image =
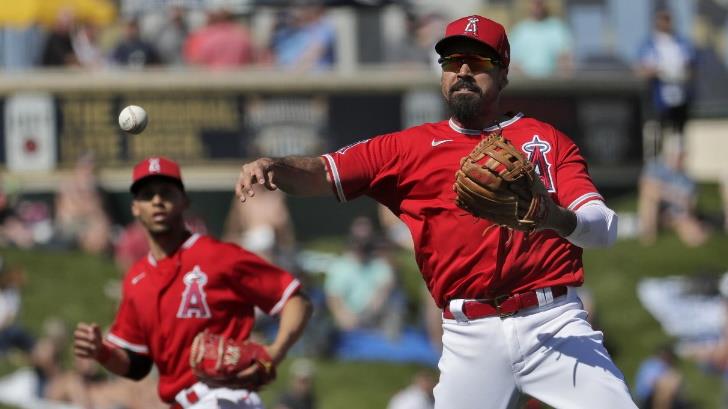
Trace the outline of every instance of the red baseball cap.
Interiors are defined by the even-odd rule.
[[[163,157],[149,157],[140,162],[134,167],[132,175],[132,183],[129,190],[134,194],[139,182],[147,178],[158,176],[165,177],[173,180],[178,183],[181,189],[184,190],[184,186],[182,180],[180,167],[177,163],[170,159]]]
[[[449,52],[450,47],[454,42],[465,40],[474,41],[487,46],[496,52],[502,61],[504,67],[509,66],[510,56],[510,45],[504,27],[500,24],[494,21],[478,15],[470,15],[472,16],[463,17],[448,24],[445,31],[445,36],[435,44],[435,49],[439,55],[444,55]]]

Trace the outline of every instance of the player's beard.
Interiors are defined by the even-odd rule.
[[[477,121],[483,114],[483,92],[475,83],[459,79],[450,89],[447,101],[451,114],[456,120],[462,124],[469,124]],[[457,90],[466,89],[473,93],[456,94]]]

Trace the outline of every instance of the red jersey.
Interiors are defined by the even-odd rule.
[[[112,344],[150,357],[158,368],[160,377],[158,391],[162,401],[172,402],[177,392],[192,385],[197,381],[189,366],[189,349],[195,335],[205,329],[240,340],[247,339],[254,324],[254,306],[269,314],[277,314],[290,296],[296,292],[300,284],[293,276],[234,244],[220,242],[210,237],[193,234],[174,254],[157,261],[150,255],[133,265],[124,279],[122,300],[114,322],[106,339]]]
[[[336,197],[343,202],[366,194],[388,207],[408,226],[414,241],[416,260],[425,281],[438,306],[443,307],[451,299],[464,298],[468,299],[487,298],[556,285],[580,285],[583,281],[582,250],[550,229],[529,234],[504,228],[487,229],[492,223],[469,214],[455,205],[455,194],[452,188],[461,158],[467,155],[481,140],[483,132],[459,128],[452,120],[425,124],[394,133],[382,135],[350,145],[330,154],[323,155]],[[571,139],[548,124],[519,114],[493,127],[485,129],[485,134],[501,128],[503,136],[524,153],[534,163],[541,178],[556,203],[573,211],[591,200],[603,200],[588,174],[586,162]]]

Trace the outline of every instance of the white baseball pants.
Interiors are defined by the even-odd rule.
[[[547,304],[526,309],[511,317],[501,318],[496,316],[462,322],[448,319],[443,320],[443,352],[439,362],[440,378],[434,392],[436,409],[515,409],[523,393],[529,395],[557,409],[636,409],[621,372],[615,365],[602,343],[603,333],[595,331],[587,321],[587,314],[573,288],[569,288],[568,294]]]
[[[262,401],[257,393],[243,389],[213,388],[199,382],[189,388],[178,393],[175,399],[179,406],[185,409],[264,409]],[[187,398],[187,392],[193,391],[198,398],[195,402],[189,402]]]

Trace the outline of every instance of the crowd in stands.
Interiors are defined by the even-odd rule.
[[[202,2],[202,7],[185,7],[173,2],[146,13],[120,13],[114,24],[100,24],[75,12],[71,8],[60,9],[51,26],[35,25],[23,28],[12,27],[0,28],[8,38],[15,36],[22,41],[11,46],[28,48],[24,53],[3,52],[10,57],[0,61],[0,67],[8,69],[75,67],[95,70],[117,68],[138,69],[154,67],[201,67],[213,69],[229,69],[253,65],[272,66],[291,71],[317,71],[333,69],[337,63],[337,42],[341,33],[332,17],[333,8],[325,6],[326,1],[300,0],[272,10],[239,13],[222,2]],[[537,77],[572,74],[574,64],[569,51],[572,45],[572,35],[563,19],[549,14],[544,1],[532,1],[529,16],[512,27],[513,74]],[[403,28],[384,38],[361,38],[357,44],[374,44],[380,42],[382,49],[373,61],[414,67],[439,69],[433,47],[450,17],[442,7],[417,7],[410,1],[394,1],[401,9],[398,20]],[[360,28],[363,36],[381,35],[374,24],[371,28]]]
[[[1,68],[12,69],[73,67],[93,70],[106,69],[135,69],[184,66],[223,69],[254,65],[277,66],[285,70],[310,71],[331,68],[335,61],[335,29],[322,4],[312,1],[281,9],[275,13],[261,39],[254,36],[251,27],[251,16],[238,14],[219,2],[200,8],[190,8],[177,5],[164,6],[155,13],[127,15],[121,15],[114,24],[103,25],[78,15],[70,8],[60,9],[51,26],[34,25],[24,28],[0,27],[4,36],[8,38],[16,34],[23,46],[29,48],[29,52],[20,54],[9,52],[3,53],[12,56],[2,61]]]
[[[340,61],[339,50],[355,54],[356,63],[387,63],[414,67],[439,69],[433,47],[445,25],[464,6],[450,7],[435,1],[391,0],[380,2],[388,8],[356,7],[377,5],[370,1],[285,0],[279,2],[233,1],[162,1],[134,6],[131,1],[120,0],[116,4],[116,18],[113,22],[104,21],[70,7],[58,9],[53,22],[0,25],[0,37],[9,41],[0,41],[0,69],[15,70],[43,67],[80,67],[88,69],[136,69],[152,67],[202,67],[224,69],[255,65],[294,71],[319,71],[334,68]],[[511,74],[540,78],[556,76],[565,77],[590,64],[590,58],[619,59],[612,69],[628,67],[631,63],[613,53],[630,54],[629,47],[637,49],[638,44],[619,44],[625,50],[609,50],[599,45],[605,40],[581,35],[582,23],[594,17],[585,9],[568,16],[563,1],[528,0],[518,3],[527,7],[494,4],[474,10],[504,23],[509,31],[512,53]],[[342,20],[336,11],[339,6],[347,6],[363,17],[352,15]],[[599,49],[583,53],[580,41]],[[360,52],[347,48],[369,48]],[[622,10],[617,3],[613,11]],[[555,13],[548,7],[557,5]],[[89,0],[105,3],[111,0]],[[236,7],[243,2],[249,7]],[[605,8],[612,0],[604,0]]]

